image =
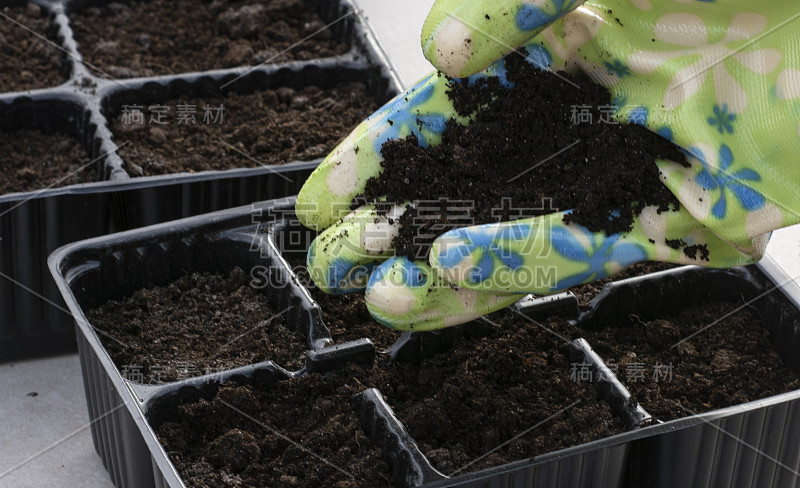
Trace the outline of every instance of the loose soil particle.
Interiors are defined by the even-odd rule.
[[[38,88],[44,88],[58,85],[67,80],[64,53],[59,50],[54,31],[45,11],[31,2],[27,7],[2,7],[3,16],[0,20],[0,92],[20,91]],[[52,42],[47,42],[38,35],[42,36]]]
[[[156,105],[128,106],[111,123],[116,142],[122,146],[119,152],[132,176],[144,176],[280,164],[295,161],[308,161],[323,157],[354,127],[377,108],[378,104],[361,83],[341,83],[333,89],[325,90],[312,86],[300,89],[286,87],[244,95],[232,93],[224,98],[178,99]],[[161,106],[169,110],[158,124]],[[204,120],[206,106],[210,107],[211,115]],[[138,124],[136,111],[140,112],[143,122]],[[221,106],[221,119],[214,119]]]
[[[269,391],[254,390],[251,386],[223,386],[212,401],[201,400],[197,403],[180,405],[178,422],[167,422],[156,429],[158,436],[187,485],[191,487],[334,487],[339,488],[391,486],[389,468],[363,432],[358,418],[347,402],[350,396],[364,389],[350,381],[345,371],[322,378],[315,374],[279,382]],[[311,455],[309,451],[347,472],[350,476]],[[258,424],[233,408],[237,409],[264,425]]]
[[[6,133],[0,131],[0,195],[15,192],[23,192],[95,181],[95,169],[92,164],[84,168],[90,161],[77,141],[68,136],[59,134],[46,134],[32,130],[20,130]]]
[[[211,70],[258,64],[330,57],[348,52],[349,46],[336,40],[330,29],[325,29],[307,40],[300,42],[326,25],[311,2],[304,0],[239,1],[152,0],[125,4],[115,2],[102,6],[83,9],[70,15],[77,42],[85,59],[100,71],[97,76],[126,78]]]
[[[149,384],[176,380],[270,360],[293,371],[302,367],[305,348],[305,337],[285,327],[284,317],[271,308],[265,294],[249,286],[249,277],[238,267],[228,275],[195,273],[181,278],[168,285],[138,290],[130,297],[117,301],[110,301],[86,315],[90,324],[100,331],[100,339],[119,369],[131,380]]]
[[[368,181],[363,196],[355,202],[376,201],[385,196],[388,202],[422,201],[422,207],[406,212],[400,220],[402,231],[394,241],[399,254],[411,257],[426,256],[433,238],[452,228],[464,226],[465,219],[476,224],[511,220],[573,209],[564,220],[581,224],[593,231],[604,231],[609,234],[629,230],[635,217],[645,206],[654,205],[661,210],[678,207],[678,201],[660,181],[655,159],[667,159],[687,164],[684,154],[668,140],[637,125],[599,122],[609,118],[608,109],[612,104],[608,90],[581,78],[561,73],[559,77],[539,70],[519,56],[509,56],[506,61],[507,79],[515,85],[512,89],[504,89],[496,79],[478,80],[471,86],[451,80],[450,96],[461,115],[466,116],[483,107],[469,126],[462,126],[453,119],[448,120],[441,145],[421,148],[415,135],[385,143],[382,148],[382,175]],[[573,123],[577,106],[590,112],[594,123]],[[464,200],[475,206],[470,209],[447,210]],[[579,85],[579,89],[562,78]]]
[[[739,302],[718,301],[687,308],[674,315],[646,321],[632,314],[625,323],[588,332],[585,337],[606,362],[614,361],[619,367],[618,375],[645,409],[660,420],[670,420],[768,397],[800,388],[800,381],[797,374],[787,368],[770,343],[768,331],[762,327],[758,311]],[[654,367],[658,364],[672,367],[671,375],[664,367],[657,379]],[[635,373],[641,368],[637,365],[644,365],[644,376]],[[686,342],[679,342],[696,332],[700,332]],[[727,315],[742,306],[738,312]]]

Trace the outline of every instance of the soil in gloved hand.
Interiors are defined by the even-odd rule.
[[[617,123],[610,117],[614,110],[609,92],[603,87],[569,74],[542,71],[525,61],[523,56],[512,55],[506,59],[507,77],[514,87],[506,90],[497,79],[479,79],[471,85],[452,80],[448,94],[460,115],[466,116],[481,108],[469,126],[463,126],[453,119],[448,120],[441,145],[421,148],[415,135],[385,143],[382,148],[382,175],[368,180],[364,193],[354,203],[375,202],[385,195],[388,202],[418,201],[418,206],[400,217],[402,229],[395,241],[397,254],[417,259],[426,258],[433,239],[448,230],[469,225],[514,220],[573,209],[563,220],[611,234],[631,229],[635,216],[646,206],[655,205],[662,211],[679,208],[679,200],[660,182],[656,159],[665,159],[688,164],[680,148],[665,138],[638,125]]]

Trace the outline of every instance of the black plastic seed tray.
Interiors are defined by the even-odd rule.
[[[800,390],[742,405],[660,424],[641,406],[585,339],[576,339],[564,349],[574,363],[591,364],[593,383],[597,394],[630,429],[628,433],[521,462],[446,479],[422,456],[377,391],[366,395],[356,403],[363,407],[365,429],[379,431],[377,444],[387,450],[387,436],[393,439],[388,445],[410,446],[398,466],[410,485],[429,481],[431,486],[505,487],[510,486],[721,486],[800,486],[800,413],[797,409]],[[762,264],[729,270],[716,270],[690,266],[609,283],[583,312],[575,296],[570,293],[521,300],[514,308],[529,319],[535,320],[556,314],[588,329],[616,324],[633,314],[645,320],[711,301],[744,299],[757,310],[775,348],[789,368],[800,374],[800,288],[768,258]],[[448,348],[462,336],[482,336],[493,324],[480,320],[430,333],[404,333],[386,353],[396,361],[418,361]],[[283,221],[269,227],[272,246],[294,263],[303,256],[314,234],[301,227],[289,210]],[[758,469],[754,472],[740,472],[733,468],[745,459]],[[772,407],[777,409],[774,414],[766,414]]]
[[[268,271],[267,286],[261,287],[276,310],[293,307],[284,315],[287,327],[300,332],[309,350],[307,370],[331,369],[348,360],[373,361],[375,352],[370,341],[355,341],[345,345],[326,347],[330,342],[326,331],[305,293],[290,281],[278,266],[273,266],[268,253],[260,249],[264,236],[258,232],[262,220],[273,218],[271,202],[233,209],[102,237],[67,246],[53,255],[50,261],[54,275],[77,324],[78,345],[95,447],[116,487],[182,486],[166,457],[157,451],[157,443],[143,416],[148,400],[167,389],[180,387],[186,382],[175,382],[162,385],[141,384],[126,380],[104,349],[97,332],[87,320],[84,312],[111,299],[128,296],[139,288],[167,283],[192,272],[228,272],[237,266],[248,271],[255,269]],[[276,365],[264,363],[245,367],[244,370],[271,368],[286,376],[293,374]],[[203,378],[192,378],[187,383],[204,382]],[[290,206],[294,200],[283,200],[278,202]]]
[[[48,264],[76,321],[94,444],[117,486],[184,486],[155,436],[150,421],[158,410],[157,398],[174,398],[174,393],[236,374],[301,375],[308,371],[330,372],[348,361],[371,363],[377,352],[368,338],[334,345],[315,303],[280,255],[300,250],[314,234],[297,227],[292,215],[293,198],[148,227],[68,245],[52,255]],[[448,478],[434,468],[376,389],[369,389],[351,399],[351,404],[360,414],[364,431],[381,450],[396,486],[518,487],[755,486],[800,487],[796,473],[800,464],[800,390],[732,407],[658,424],[632,397],[621,382],[584,340],[575,340],[564,350],[573,360],[593,365],[596,393],[631,430],[615,436],[493,468]],[[165,385],[146,385],[128,382],[113,364],[83,311],[147,285],[162,284],[193,271],[224,271],[236,266],[268,270],[270,287],[265,291],[276,307],[294,305],[286,320],[306,336],[308,350],[305,368],[291,373],[270,362]],[[758,312],[776,350],[793,370],[800,370],[800,317],[795,286],[768,263],[726,271],[687,267],[612,283],[606,286],[587,311],[579,315],[574,296],[568,293],[550,297],[525,299],[515,306],[518,312],[532,318],[559,313],[590,327],[636,314],[644,318],[709,300],[745,298]],[[446,349],[462,335],[482,336],[491,324],[480,320],[441,331],[403,334],[385,354],[395,361],[415,361]]]
[[[600,398],[604,398],[632,430],[591,444],[572,448],[536,457],[529,462],[499,467],[425,485],[432,487],[491,487],[524,486],[547,487],[574,486],[671,487],[798,487],[800,481],[800,389],[739,405],[665,422],[656,420],[630,396],[622,381],[613,373],[585,340],[577,339],[566,348],[573,362],[591,364],[593,382]],[[800,376],[800,288],[773,263],[766,261],[757,265],[727,270],[715,270],[690,266],[609,283],[592,302],[588,310],[574,316],[575,323],[588,328],[620,323],[632,313],[645,320],[709,301],[743,299],[756,310],[775,350],[791,370]],[[525,299],[514,306],[520,312],[532,318],[543,305],[552,311],[555,305],[545,299]],[[619,476],[608,485],[609,461],[621,461]],[[567,310],[575,310],[574,296],[562,295],[554,300],[563,302]],[[594,465],[587,479],[587,460],[596,460],[598,455],[606,459]]]
[[[68,312],[44,265],[50,252],[69,242],[260,201],[295,194],[319,161],[290,163],[285,165],[136,178],[131,178],[117,152],[120,143],[110,131],[108,122],[125,104],[154,103],[173,97],[198,95],[214,88],[218,94],[228,91],[243,93],[286,86],[297,88],[313,84],[326,88],[347,80],[366,83],[369,93],[382,103],[401,91],[401,85],[371,30],[351,0],[309,0],[327,22],[342,18],[331,29],[336,40],[351,44],[350,52],[331,58],[116,81],[96,76],[83,60],[82,51],[93,46],[77,46],[69,19],[73,10],[110,3],[106,1],[37,0],[52,22],[70,74],[68,80],[59,86],[21,92],[0,93],[0,131],[7,132],[22,128],[68,134],[83,146],[98,182],[33,192],[0,195],[0,362],[75,350],[75,342]],[[0,6],[25,6],[27,2],[0,0]],[[218,87],[237,79],[222,91]]]

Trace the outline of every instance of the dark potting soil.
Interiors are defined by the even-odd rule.
[[[415,364],[378,362],[369,367],[353,364],[323,380],[313,375],[299,379],[305,383],[279,382],[273,392],[253,393],[247,387],[221,391],[233,399],[225,401],[324,456],[340,445],[342,457],[328,457],[339,466],[360,466],[366,458],[351,446],[354,438],[362,449],[370,444],[357,429],[337,427],[338,419],[344,418],[348,396],[371,387],[378,388],[422,449],[438,469],[448,474],[518,435],[524,434],[503,448],[467,467],[467,472],[525,458],[619,433],[626,429],[603,402],[596,400],[592,387],[571,380],[568,359],[557,351],[562,340],[507,313],[493,315],[499,325],[484,336],[459,338],[453,346]],[[315,473],[316,467],[309,468],[298,451],[289,448],[289,458],[284,454],[286,443],[215,399],[180,407],[181,422],[162,425],[156,430],[173,460],[191,486],[238,486],[236,482],[250,478],[265,486],[275,486],[281,475],[301,485],[306,472]],[[323,427],[326,434],[307,435],[306,426],[295,435],[296,423]],[[208,481],[226,477],[234,483],[219,485]],[[314,473],[306,478],[312,484],[318,481]],[[569,326],[563,325],[559,333],[568,333]],[[547,421],[528,432],[524,432],[541,421]],[[307,411],[312,404],[310,416],[298,413]],[[314,445],[327,439],[331,444]]]
[[[194,0],[150,0],[125,3],[114,2],[103,6],[86,8],[70,14],[73,29],[82,54],[101,77],[127,78],[201,71],[267,63],[323,58],[346,53],[350,47],[336,40],[330,28],[314,34],[326,25],[311,2],[306,0],[237,1],[229,0],[200,1]]]
[[[58,134],[46,134],[33,130],[20,130],[8,133],[0,132],[0,194],[31,191],[95,181],[96,175],[94,165],[87,165],[90,161],[81,145],[69,136]]]
[[[646,321],[632,314],[627,322],[586,332],[585,336],[597,353],[607,362],[617,365],[619,377],[645,409],[660,420],[670,420],[763,398],[800,388],[800,381],[796,373],[787,368],[770,343],[768,331],[763,327],[757,310],[742,302],[718,301],[690,307],[673,315]]]
[[[312,86],[300,89],[284,87],[245,95],[231,93],[224,98],[178,99],[156,105],[125,106],[111,124],[115,139],[120,146],[119,152],[132,176],[144,176],[280,164],[295,161],[308,161],[323,157],[360,122],[377,108],[377,101],[367,93],[366,86],[360,83],[340,83],[336,88],[325,90]]]
[[[663,210],[678,208],[679,202],[660,181],[655,159],[667,159],[687,164],[684,154],[668,140],[637,125],[605,122],[612,103],[608,90],[583,79],[562,72],[558,76],[539,70],[518,55],[506,58],[507,79],[515,85],[512,89],[502,88],[497,79],[477,80],[473,86],[451,80],[449,95],[462,116],[466,116],[483,106],[469,126],[463,126],[453,119],[448,120],[441,145],[421,148],[415,135],[385,143],[382,148],[383,161],[381,175],[368,181],[363,195],[356,202],[376,201],[385,196],[388,202],[418,202],[421,207],[407,212],[400,219],[402,230],[394,242],[398,254],[413,257],[426,257],[432,239],[449,229],[465,226],[465,220],[476,224],[512,220],[574,209],[564,220],[610,234],[631,229],[634,217],[646,206],[654,205]],[[588,111],[594,123],[573,123],[577,109]]]
[[[166,286],[141,289],[128,298],[110,301],[87,314],[88,321],[98,332],[102,342],[117,366],[129,380],[149,384],[172,381],[230,369],[269,360],[290,370],[299,369],[304,363],[305,337],[286,328],[282,311],[272,309],[265,294],[251,287],[248,275],[237,267],[229,275],[196,273],[181,278]]]
[[[312,297],[320,306],[323,320],[330,332],[334,343],[339,343],[364,338],[370,339],[378,351],[386,350],[400,337],[399,333],[376,322],[370,314],[366,306],[363,292],[334,295],[325,293],[314,285],[306,266],[305,259],[305,253],[295,252],[288,252],[284,256],[300,282],[310,293]]]
[[[68,75],[63,52],[59,49],[55,31],[44,10],[37,5],[30,3],[25,7],[3,7],[0,22],[0,92],[20,91],[38,88],[44,88],[58,85],[67,80]]]
[[[455,342],[453,346],[415,364],[393,363],[388,369],[388,377],[377,385],[421,449],[441,472],[449,474],[517,436],[521,436],[466,468],[467,472],[526,458],[613,435],[625,431],[622,421],[614,417],[605,403],[597,400],[593,387],[572,381],[569,360],[558,351],[564,340],[506,311],[488,316],[498,325],[482,337],[468,336]],[[557,323],[554,330],[566,338],[579,337],[579,331],[565,323]]]
[[[351,381],[345,371],[322,378],[315,374],[277,382],[270,390],[262,391],[246,386],[223,386],[212,400],[178,406],[179,421],[167,422],[156,428],[159,438],[188,487],[333,487],[338,488],[391,486],[389,468],[362,430],[358,418],[349,405],[349,396],[366,389]],[[325,459],[329,465],[310,453]]]

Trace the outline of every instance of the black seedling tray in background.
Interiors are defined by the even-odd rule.
[[[149,424],[186,387],[202,390],[234,374],[252,378],[265,374],[286,377],[310,372],[329,373],[348,361],[371,363],[377,353],[368,338],[334,345],[317,306],[280,256],[283,251],[298,252],[314,234],[300,230],[292,217],[293,198],[224,211],[71,244],[53,254],[48,264],[76,321],[94,444],[117,487],[182,487],[182,482]],[[593,376],[598,394],[631,429],[625,433],[513,463],[449,478],[435,470],[376,389],[368,390],[350,399],[361,418],[364,431],[381,451],[397,486],[521,487],[752,486],[796,486],[797,478],[782,466],[795,467],[800,463],[800,390],[744,404],[659,424],[633,400],[618,377],[607,369]],[[92,326],[86,320],[85,311],[112,299],[121,298],[142,287],[166,283],[194,271],[228,271],[234,267],[266,266],[271,285],[265,292],[275,307],[293,305],[294,311],[286,316],[289,327],[305,332],[308,350],[305,368],[291,373],[270,362],[163,385],[143,385],[127,381],[110,359]],[[758,265],[728,270],[685,267],[607,284],[585,313],[578,314],[571,294],[524,300],[515,307],[530,317],[560,313],[588,327],[625,318],[631,312],[646,318],[670,307],[672,311],[706,301],[744,297],[757,309],[776,349],[796,372],[800,355],[800,313],[796,298],[776,289],[783,281]],[[440,331],[402,334],[385,355],[396,361],[414,361],[447,350],[461,335],[482,336],[490,326],[483,319]],[[566,349],[573,359],[589,363],[598,371],[605,366],[586,341],[576,340]]]
[[[378,102],[385,102],[401,91],[401,85],[369,26],[350,0],[312,0],[325,21],[332,21],[350,11],[354,12],[332,28],[335,39],[351,44],[350,52],[331,58],[163,76],[127,79],[119,82],[95,76],[84,63],[70,25],[69,13],[74,9],[111,3],[107,1],[36,1],[49,15],[68,64],[69,79],[59,86],[20,92],[0,93],[0,131],[7,132],[23,128],[68,134],[84,147],[99,182],[40,191],[0,195],[0,362],[72,351],[76,348],[72,322],[64,303],[45,267],[47,256],[58,247],[74,241],[297,193],[318,161],[254,168],[136,178],[128,176],[107,123],[125,104],[152,103],[171,97],[195,94],[239,78],[226,89],[243,93],[283,86],[300,87],[315,84],[326,88],[343,81],[362,81]],[[26,1],[0,0],[0,6],[25,6]]]

